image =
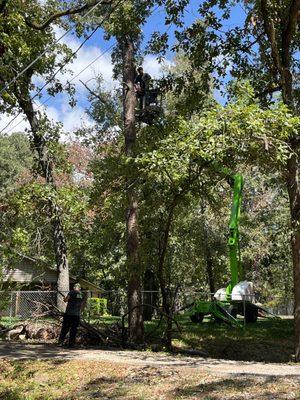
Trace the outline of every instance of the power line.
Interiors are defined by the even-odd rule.
[[[8,83],[6,84],[4,88],[0,90],[0,95],[9,88],[10,85],[14,83],[30,68],[39,60],[56,44],[69,33],[73,30],[73,26],[57,39],[54,42],[54,43],[49,46],[47,46],[43,52],[38,56],[28,65],[20,72]],[[98,6],[102,4],[103,1],[104,0],[100,1],[90,9],[87,13],[82,16],[82,20],[78,22],[82,25],[83,20],[93,12]]]
[[[113,44],[109,46],[106,50],[99,55],[92,61],[79,72],[67,83],[71,83],[73,81],[103,56],[111,50],[115,44],[114,42]],[[25,115],[20,121],[7,131],[7,134],[14,130],[17,126],[18,126],[26,119]],[[21,113],[20,111],[1,131],[0,133],[1,133],[14,121],[18,118]],[[45,105],[52,97],[53,96],[49,96],[45,101],[38,106],[38,109]],[[64,89],[67,85],[66,85],[62,88]]]
[[[85,39],[73,53],[68,58],[55,72],[45,83],[37,92],[31,99],[32,100],[37,97],[48,84],[53,81],[57,74],[71,61],[83,46],[96,32],[99,28],[100,26],[98,25]]]
[[[34,100],[42,91],[56,76],[66,65],[67,63],[71,61],[86,42],[95,34],[99,27],[98,25],[91,33],[80,45],[71,55],[66,61],[66,62],[61,65],[55,72],[45,83],[37,92],[36,94],[31,97],[30,96],[30,100]],[[21,110],[11,121],[9,121],[7,125],[2,129],[0,133],[1,133],[22,114]]]

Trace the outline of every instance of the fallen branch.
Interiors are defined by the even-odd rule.
[[[137,306],[136,306],[131,309],[126,313],[123,315],[121,320],[122,322],[122,344],[125,345],[125,317],[129,315],[131,312],[137,308],[142,307],[150,307],[159,311],[161,315],[161,319],[162,321],[162,316],[164,316],[168,319],[173,321],[175,324],[177,328],[179,333],[182,333],[181,327],[180,326],[176,320],[172,317],[168,315],[163,311],[157,307],[150,304],[141,304]],[[160,325],[161,321],[160,321],[156,328],[150,333],[154,333],[157,330]]]

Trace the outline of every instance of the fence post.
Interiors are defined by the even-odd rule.
[[[10,320],[10,324],[12,323],[12,319],[13,307],[12,309],[13,305],[13,292],[11,292],[11,294],[10,299],[11,297],[10,304],[10,310],[9,314]]]
[[[244,323],[244,330],[246,327],[246,308],[245,299],[245,295],[243,295],[243,307]]]

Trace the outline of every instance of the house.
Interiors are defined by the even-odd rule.
[[[11,268],[3,268],[1,280],[3,283],[3,289],[28,291],[49,290],[54,290],[57,282],[57,273],[56,269],[50,267],[36,259],[25,256],[24,255],[18,265]],[[79,282],[83,290],[90,291],[92,297],[101,297],[102,290],[96,285],[82,278],[75,278],[74,276],[70,276],[70,288],[74,283]]]
[[[42,304],[56,304],[58,294],[56,290],[57,276],[58,275],[56,269],[48,267],[47,265],[39,260],[25,256],[21,257],[19,264],[11,268],[7,268],[2,271],[1,279],[0,298],[0,317],[7,316],[13,317],[17,316],[23,318],[29,318],[40,313]],[[70,289],[74,283],[79,282],[83,290],[88,292],[88,297],[96,297],[100,298],[104,292],[96,285],[84,279],[70,276]]]

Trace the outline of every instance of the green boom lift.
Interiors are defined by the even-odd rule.
[[[233,326],[237,327],[241,326],[237,319],[237,315],[243,315],[247,323],[251,323],[256,322],[258,316],[265,317],[276,317],[261,307],[253,303],[254,297],[253,284],[244,280],[244,273],[241,258],[239,240],[239,225],[242,196],[244,181],[242,175],[238,174],[233,175],[223,168],[223,171],[228,180],[230,185],[233,189],[233,200],[230,219],[229,230],[229,239],[228,241],[231,278],[230,282],[226,288],[219,289],[214,296],[213,300],[209,301],[198,300],[194,302],[192,308],[189,313],[190,317],[193,322],[202,322],[205,315],[209,315],[213,316],[215,320],[224,322]]]

